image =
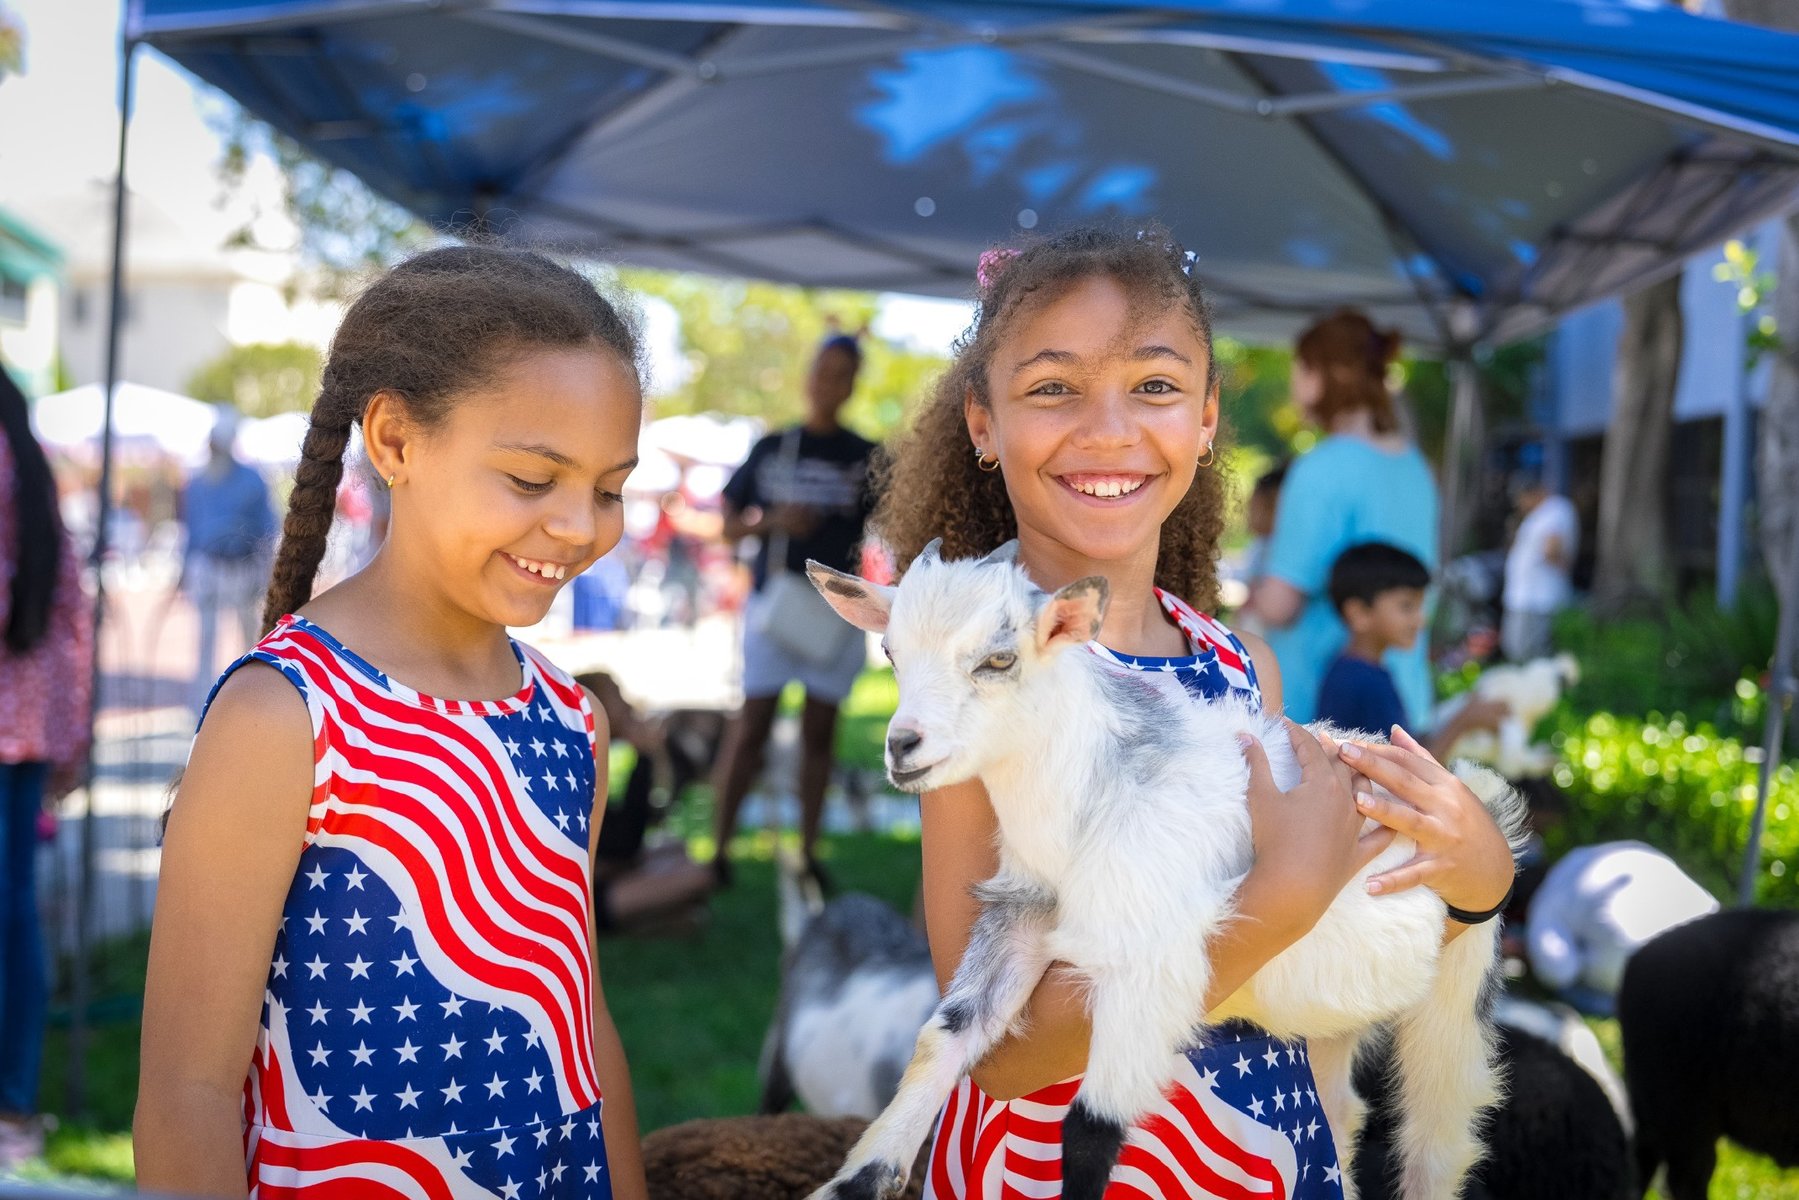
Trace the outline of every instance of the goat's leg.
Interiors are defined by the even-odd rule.
[[[1067,1200],[1101,1200],[1129,1128],[1162,1099],[1174,1076],[1177,1054],[1194,1038],[1194,1014],[1203,1011],[1209,964],[1202,953],[1157,953],[1153,950],[1113,961],[1091,978],[1091,1037],[1088,1069],[1063,1123],[1063,1197]]]
[[[920,1032],[912,1058],[893,1100],[866,1130],[833,1180],[813,1195],[812,1200],[885,1200],[901,1191],[918,1150],[958,1081],[1012,1028],[1048,965],[1047,935],[1055,913],[1053,895],[1034,885],[995,879],[976,890],[983,903],[961,963],[942,1001]]]
[[[1336,1037],[1307,1039],[1307,1056],[1336,1151],[1344,1200],[1357,1200],[1352,1173],[1356,1145],[1366,1113],[1366,1104],[1353,1089],[1353,1068],[1360,1040],[1359,1033]]]
[[[1499,1102],[1502,1083],[1495,1061],[1494,1034],[1484,1011],[1483,995],[1494,972],[1497,926],[1492,923],[1468,930],[1444,948],[1430,995],[1395,1023],[1395,1060],[1399,1086],[1399,1155],[1402,1165],[1402,1196],[1407,1200],[1452,1200],[1460,1195],[1465,1175],[1483,1153],[1478,1130],[1483,1110]]]

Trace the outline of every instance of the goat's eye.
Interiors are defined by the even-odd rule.
[[[1003,672],[1011,669],[1017,663],[1017,656],[1014,652],[1002,651],[991,655],[982,662],[977,670],[996,672]]]

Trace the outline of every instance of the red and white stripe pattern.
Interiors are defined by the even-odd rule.
[[[305,697],[314,732],[315,772],[305,842],[273,958],[261,1037],[246,1087],[247,1153],[258,1195],[496,1196],[516,1200],[526,1180],[511,1177],[530,1158],[542,1171],[535,1195],[607,1195],[592,1033],[591,873],[587,830],[595,795],[594,717],[583,689],[533,651],[517,646],[523,686],[503,701],[454,701],[427,697],[380,673],[311,623],[290,616],[247,657],[279,669]]]

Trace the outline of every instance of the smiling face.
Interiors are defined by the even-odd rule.
[[[390,549],[399,567],[450,605],[482,620],[513,627],[533,625],[546,614],[557,591],[615,545],[624,531],[621,488],[635,462],[642,401],[635,374],[612,351],[599,348],[531,350],[499,369],[485,386],[460,396],[441,425],[425,433],[408,423],[402,403],[383,392],[372,399],[363,429],[377,470],[395,475]]]
[[[1109,276],[1094,276],[1075,284],[1056,298],[1019,314],[996,346],[987,368],[987,405],[971,397],[965,413],[975,446],[997,455],[1028,559],[1045,553],[1094,568],[1147,554],[1153,561],[1162,524],[1192,485],[1198,461],[1217,434],[1217,387],[1208,384],[1209,363],[1202,334],[1185,306],[1169,304],[1147,313],[1134,311],[1124,288]]]

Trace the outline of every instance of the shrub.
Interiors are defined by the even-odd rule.
[[[1727,903],[1734,903],[1757,790],[1761,752],[1703,722],[1693,723],[1681,715],[1621,716],[1603,712],[1581,717],[1566,708],[1550,719],[1560,726],[1552,736],[1563,760],[1555,767],[1555,782],[1570,795],[1570,811],[1563,826],[1548,837],[1557,855],[1574,846],[1621,839],[1639,839],[1662,850]],[[1762,865],[1755,889],[1758,903],[1799,908],[1799,765],[1787,760],[1774,772],[1762,845]]]

